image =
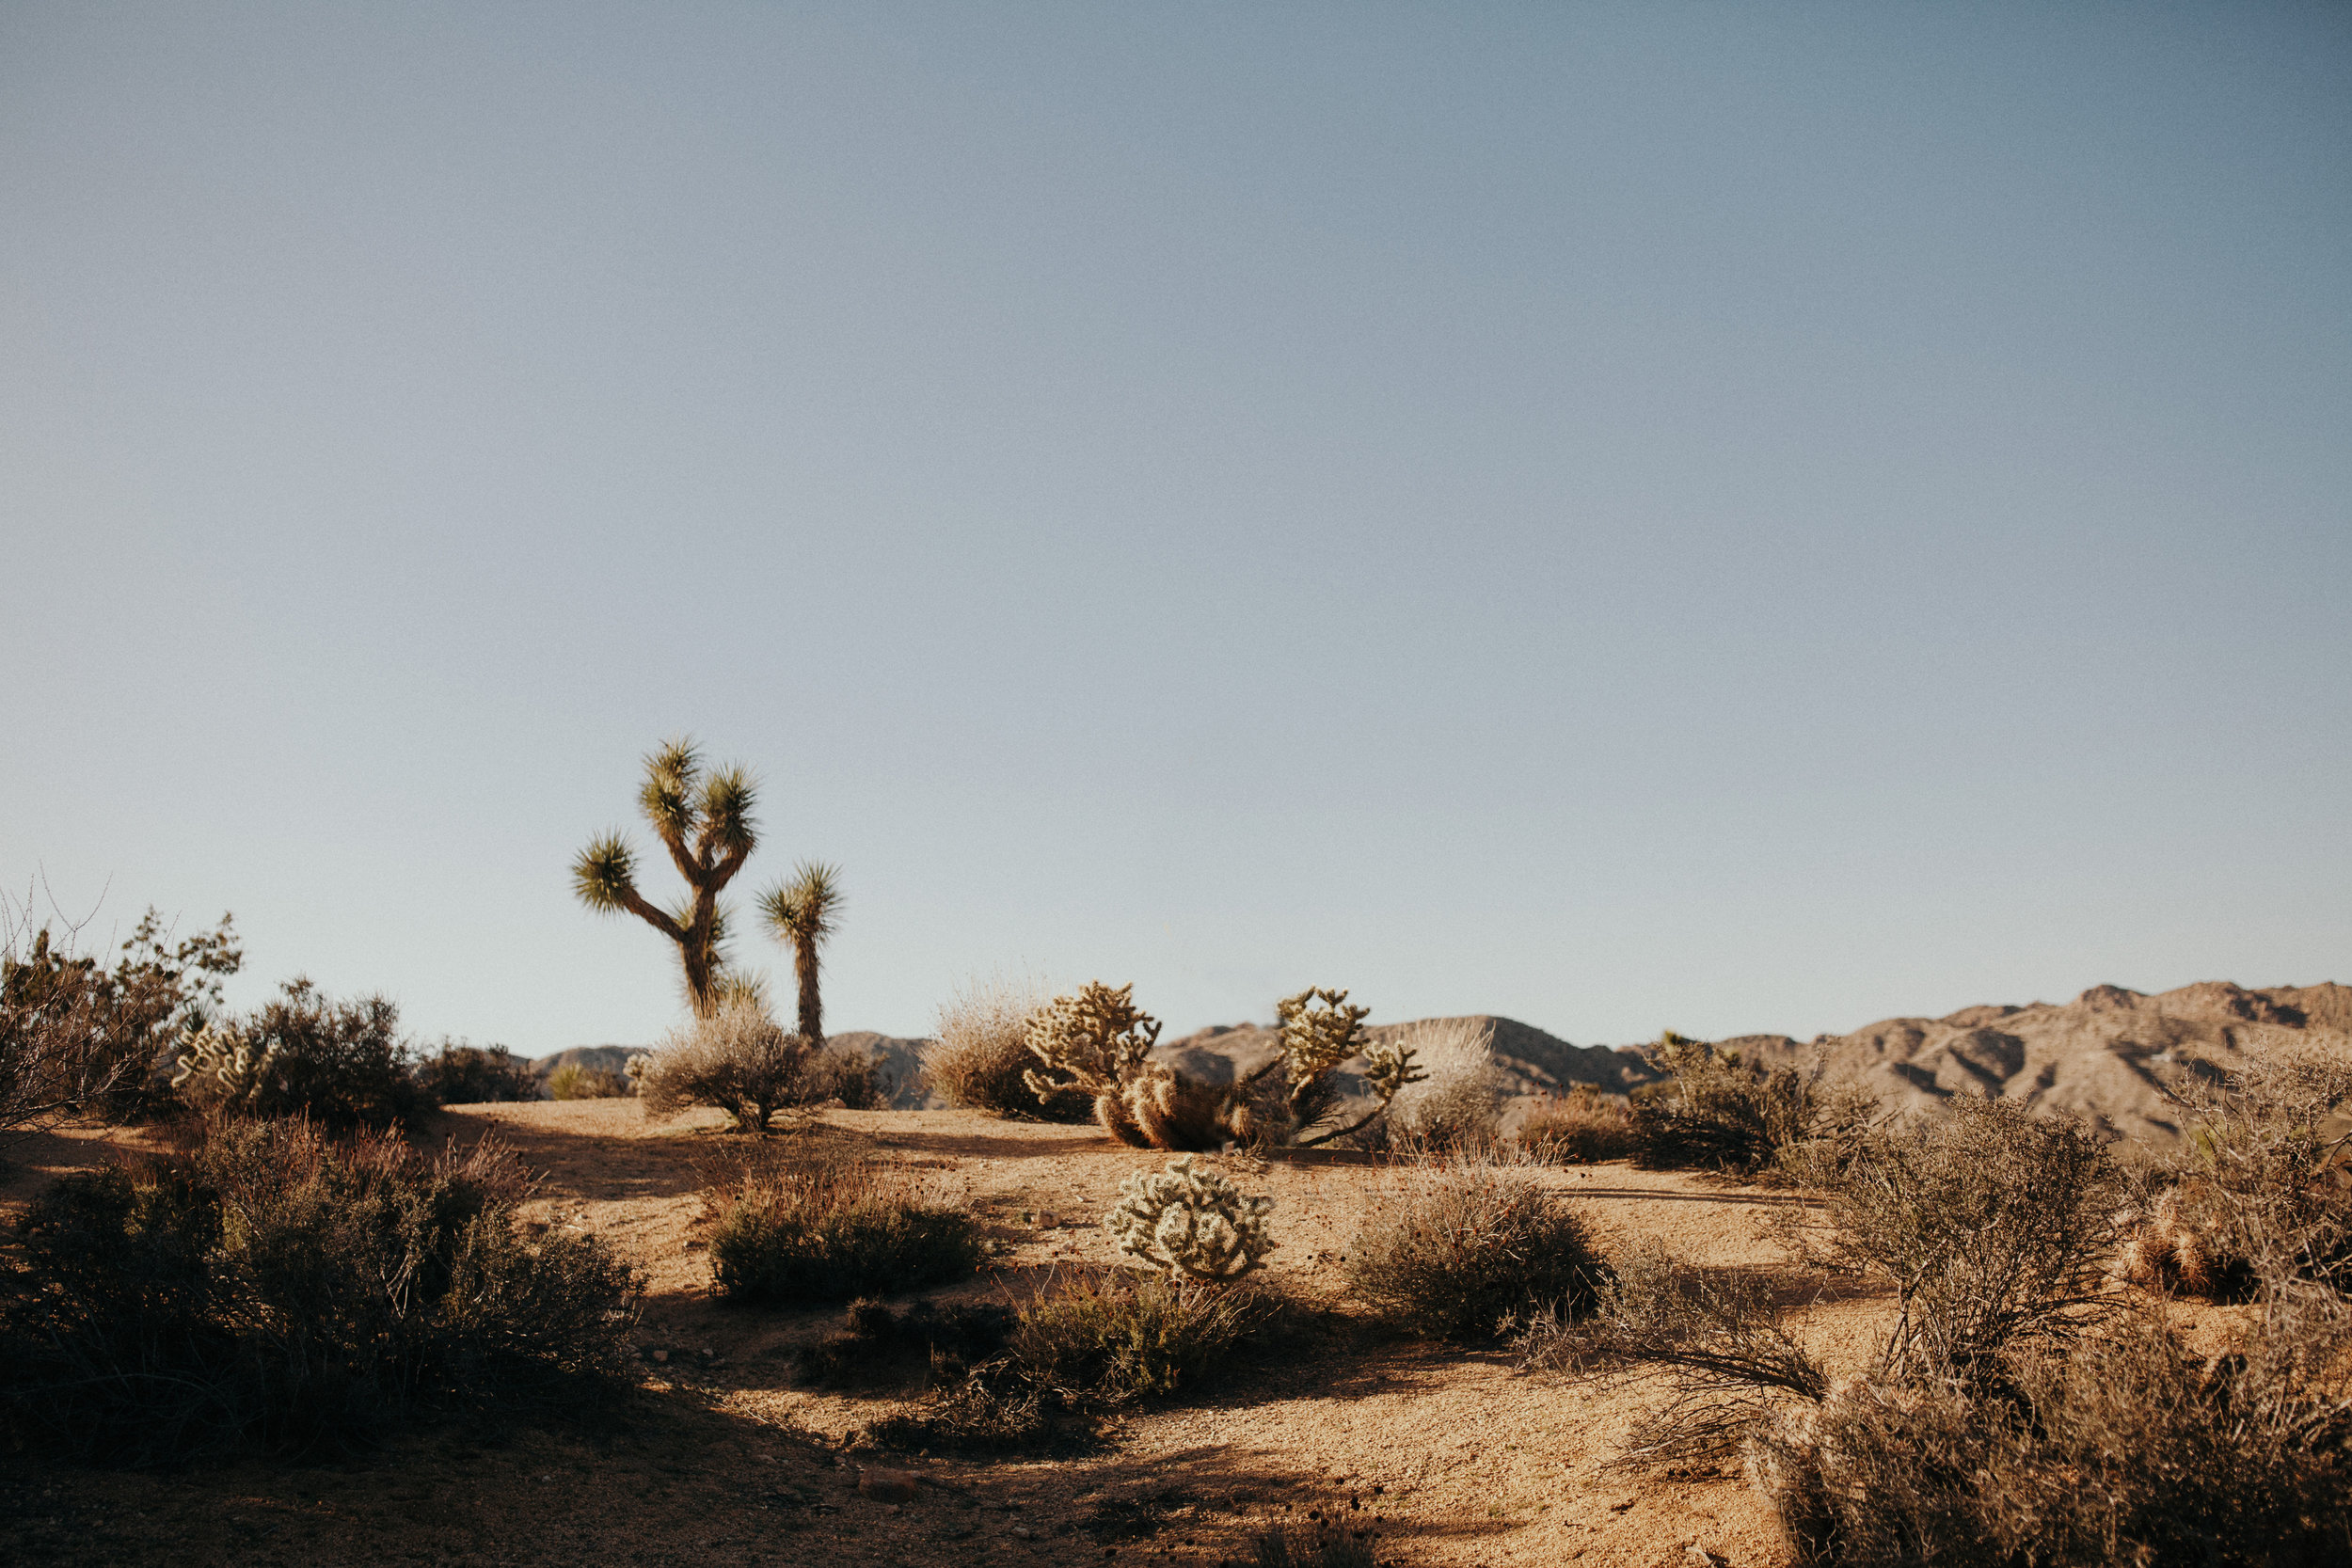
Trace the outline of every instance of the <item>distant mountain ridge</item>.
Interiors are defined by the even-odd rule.
[[[1772,1066],[1821,1066],[1827,1076],[1861,1082],[1891,1108],[1911,1108],[1963,1095],[2015,1100],[2033,1108],[2085,1117],[2116,1136],[2169,1142],[2180,1131],[2166,1087],[2191,1074],[2227,1073],[2252,1049],[2297,1044],[2352,1054],[2352,987],[2335,983],[2252,990],[2226,981],[2205,981],[2153,994],[2099,984],[2067,1004],[1978,1005],[1937,1019],[1901,1016],[1805,1042],[1776,1033],[1738,1036],[1716,1042]],[[1499,1015],[1466,1015],[1490,1027],[1507,1094],[1516,1100],[1565,1092],[1581,1084],[1620,1095],[1661,1077],[1640,1046],[1575,1045],[1534,1026]],[[1226,1083],[1270,1061],[1279,1047],[1274,1026],[1248,1023],[1210,1027],[1159,1045],[1153,1055],[1206,1082]],[[895,1109],[944,1106],[921,1083],[921,1052],[930,1040],[856,1031],[829,1037],[829,1048],[861,1050],[880,1059],[896,1077]],[[642,1047],[600,1045],[558,1052],[533,1063],[542,1079],[567,1060],[619,1070]],[[1375,1038],[1393,1037],[1415,1022],[1368,1025]],[[1341,1086],[1354,1096],[1365,1093],[1360,1078],[1343,1070]]]
[[[2352,1055],[2352,987],[2332,983],[2252,990],[2226,981],[2205,981],[2152,995],[2111,985],[2094,986],[2068,1004],[1975,1005],[1940,1019],[1894,1018],[1807,1042],[1772,1033],[1733,1037],[1716,1042],[1772,1066],[1822,1067],[1826,1077],[1860,1082],[1892,1109],[1914,1108],[1958,1096],[2015,1100],[2036,1109],[2083,1117],[2116,1136],[2170,1142],[2181,1131],[2166,1088],[2191,1074],[2226,1074],[2253,1049],[2296,1044]],[[1524,1022],[1494,1015],[1467,1015],[1492,1028],[1495,1053],[1514,1098],[1560,1093],[1580,1084],[1623,1094],[1661,1077],[1640,1046],[1577,1046]],[[1182,1069],[1219,1083],[1270,1060],[1278,1046],[1272,1026],[1248,1024],[1207,1029],[1163,1045],[1156,1053]],[[1388,1038],[1414,1024],[1373,1025],[1368,1032]]]

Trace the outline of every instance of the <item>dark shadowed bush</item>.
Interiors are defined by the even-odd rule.
[[[572,1405],[608,1391],[623,1364],[638,1295],[633,1275],[590,1237],[563,1233],[526,1240],[514,1214],[525,1183],[512,1158],[492,1147],[426,1158],[394,1136],[367,1134],[341,1143],[307,1121],[215,1123],[189,1155],[64,1178],[33,1204],[18,1228],[23,1255],[0,1308],[0,1381],[7,1421],[51,1451],[106,1463],[151,1465],[245,1448],[310,1452],[350,1449],[410,1410],[460,1408],[506,1414]]]
[[[1493,1339],[1511,1321],[1542,1309],[1574,1317],[1590,1305],[1601,1270],[1582,1225],[1566,1200],[1527,1168],[1490,1158],[1422,1164],[1395,1172],[1377,1193],[1375,1209],[1349,1244],[1347,1266],[1355,1291],[1401,1326],[1436,1338],[1475,1343]]]
[[[517,1058],[504,1046],[477,1047],[445,1042],[437,1052],[419,1063],[414,1072],[423,1092],[437,1104],[532,1101],[542,1097],[542,1085],[532,1065]]]
[[[936,1381],[959,1378],[972,1366],[1004,1351],[1015,1318],[1008,1307],[992,1304],[952,1304],[944,1307],[921,1298],[899,1312],[871,1299],[852,1302],[845,1315],[844,1331],[813,1346],[803,1346],[795,1354],[795,1370],[802,1381],[814,1385],[835,1384],[900,1370],[910,1361],[919,1360],[928,1375]]]
[[[332,1130],[381,1129],[410,1121],[437,1103],[417,1074],[415,1052],[398,1034],[398,1007],[381,995],[340,1002],[329,1000],[308,979],[298,978],[284,985],[280,995],[245,1018],[215,1023],[188,1039],[172,1084],[183,1102],[203,1114],[248,1117],[306,1117]]]
[[[1079,1278],[1041,1292],[1018,1313],[1003,1354],[972,1367],[960,1380],[946,1383],[924,1408],[877,1424],[869,1432],[878,1442],[898,1449],[998,1452],[1052,1447],[1104,1411],[1199,1391],[1237,1368],[1247,1349],[1284,1318],[1282,1300],[1261,1286],[1211,1284],[1122,1272],[1106,1279]]]
[[[968,1213],[933,1204],[917,1181],[902,1170],[860,1160],[821,1156],[743,1161],[733,1172],[722,1172],[704,1193],[715,1291],[726,1299],[748,1304],[805,1307],[923,1289],[973,1274],[982,1256],[977,1228]]]
[[[152,908],[145,913],[111,971],[92,957],[73,952],[73,933],[31,927],[29,912],[0,896],[0,1132],[66,1115],[94,1115],[119,1120],[144,1115],[167,1102],[153,1071],[181,1030],[199,1026],[219,1007],[222,979],[241,968],[243,956],[228,915],[215,928],[174,942]]]

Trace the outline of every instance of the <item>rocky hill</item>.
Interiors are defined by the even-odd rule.
[[[2213,1077],[2232,1069],[2250,1049],[2298,1044],[2352,1054],[2352,988],[2336,984],[2249,990],[2227,981],[2206,981],[2151,995],[2110,985],[2095,986],[2069,1003],[1971,1006],[1940,1019],[1896,1017],[1841,1036],[1802,1043],[1784,1036],[1754,1036],[1724,1041],[1772,1062],[1821,1061],[1829,1074],[1858,1079],[1893,1106],[1916,1106],[1959,1095],[2018,1100],[2034,1107],[2084,1117],[2119,1136],[2169,1140],[2180,1131],[2164,1087],[2195,1073]]]
[[[1942,1018],[1890,1018],[1847,1034],[1800,1041],[1784,1035],[1750,1035],[1721,1041],[1768,1064],[1807,1067],[1819,1061],[1828,1076],[1860,1081],[1892,1108],[1915,1107],[1957,1095],[2014,1099],[2038,1108],[2084,1117],[2117,1136],[2169,1140],[2180,1131],[2164,1086],[2187,1075],[2226,1073],[2249,1049],[2296,1042],[2352,1054],[2352,988],[2335,983],[2253,990],[2224,981],[2207,981],[2152,995],[2111,985],[2095,986],[2069,1004],[1979,1005]],[[1517,1020],[1476,1014],[1493,1029],[1495,1053],[1515,1097],[1557,1093],[1581,1083],[1623,1094],[1659,1077],[1638,1047],[1577,1046]],[[1216,1027],[1162,1045],[1159,1053],[1180,1069],[1219,1083],[1268,1060],[1277,1047],[1270,1026]],[[1410,1024],[1375,1026],[1375,1035],[1393,1035]]]

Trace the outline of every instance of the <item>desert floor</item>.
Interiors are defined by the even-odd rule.
[[[1243,1562],[1267,1519],[1330,1510],[1377,1526],[1379,1560],[1403,1564],[1769,1564],[1786,1560],[1767,1506],[1736,1474],[1643,1479],[1605,1468],[1627,1424],[1659,1396],[1653,1382],[1601,1387],[1518,1371],[1508,1354],[1469,1352],[1385,1336],[1346,1294],[1341,1259],[1354,1227],[1397,1177],[1382,1167],[1241,1164],[1243,1185],[1276,1196],[1273,1279],[1321,1314],[1295,1356],[1174,1408],[1136,1411],[1111,1421],[1099,1449],[1061,1457],[979,1463],[844,1450],[852,1432],[914,1398],[909,1386],[848,1394],[794,1387],[791,1351],[838,1328],[839,1312],[742,1309],[714,1302],[697,1233],[697,1162],[727,1144],[715,1113],[650,1124],[633,1100],[453,1107],[426,1131],[434,1138],[504,1138],[540,1176],[531,1219],[601,1234],[647,1275],[643,1395],[596,1429],[424,1430],[345,1463],[310,1466],[252,1462],[155,1477],[58,1468],[20,1453],[0,1465],[0,1556],[21,1563],[1005,1564]],[[792,1137],[860,1148],[906,1163],[979,1213],[1006,1249],[991,1272],[933,1298],[1019,1297],[1056,1271],[1109,1265],[1114,1254],[1097,1223],[1125,1176],[1163,1161],[1086,1128],[1025,1126],[961,1112],[830,1113]],[[1807,1212],[1792,1195],[1606,1164],[1543,1171],[1581,1206],[1606,1251],[1648,1237],[1705,1264],[1784,1273],[1774,1223]],[[72,1129],[17,1143],[0,1173],[0,1218],[57,1172],[135,1151],[149,1133]],[[1889,1307],[1881,1295],[1785,1276],[1812,1306],[1816,1349],[1839,1369],[1856,1362]],[[861,1462],[915,1468],[935,1480],[912,1504],[882,1504],[856,1491]]]

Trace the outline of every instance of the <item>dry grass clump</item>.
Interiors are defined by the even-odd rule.
[[[646,1115],[667,1118],[700,1104],[725,1111],[735,1129],[764,1135],[775,1112],[825,1097],[813,1069],[817,1053],[807,1040],[781,1029],[754,994],[729,994],[709,1012],[669,1035],[645,1061],[638,1079]]]
[[[703,1194],[715,1292],[729,1300],[776,1306],[823,1305],[917,1290],[971,1275],[983,1255],[976,1226],[968,1213],[935,1203],[924,1186],[905,1169],[855,1158],[821,1155],[745,1159],[710,1174]]]
[[[545,1088],[548,1099],[558,1101],[627,1097],[634,1091],[633,1085],[623,1074],[609,1069],[594,1067],[574,1061],[563,1064],[548,1076]]]
[[[952,1104],[1014,1119],[1061,1123],[1083,1122],[1093,1115],[1093,1096],[1079,1089],[1050,1089],[1041,1096],[1025,1078],[1041,1062],[1026,1043],[1030,1022],[1053,1001],[1051,990],[1034,976],[999,974],[964,981],[939,1008],[936,1037],[922,1050],[922,1068],[926,1084]]]
[[[36,1200],[18,1227],[23,1255],[0,1291],[0,1422],[50,1451],[114,1465],[162,1465],[244,1448],[309,1452],[352,1449],[410,1409],[459,1407],[500,1413],[571,1404],[609,1392],[623,1366],[639,1291],[633,1274],[593,1238],[561,1231],[527,1240],[514,1213],[527,1184],[512,1158],[486,1141],[466,1155],[421,1156],[395,1135],[365,1134],[340,1142],[307,1121],[213,1123],[187,1155],[67,1176]]]
[[[1670,1076],[1665,1084],[1645,1089],[1633,1104],[1633,1163],[1645,1168],[1697,1168],[1753,1177],[1818,1145],[1849,1145],[1876,1116],[1876,1100],[1860,1087],[1824,1085],[1817,1072],[1783,1068],[1770,1069],[1707,1042],[1692,1040],[1667,1031],[1649,1054]]]
[[[1565,1095],[1546,1097],[1526,1110],[1514,1133],[1514,1141],[1531,1156],[1565,1164],[1593,1164],[1630,1157],[1636,1146],[1635,1126],[1630,1102],[1623,1097],[1605,1095],[1593,1085],[1577,1085]]]
[[[1399,1325],[1434,1338],[1472,1343],[1491,1340],[1516,1320],[1545,1309],[1561,1318],[1579,1316],[1592,1302],[1602,1270],[1581,1222],[1566,1199],[1541,1181],[1532,1168],[1489,1157],[1420,1162],[1391,1173],[1375,1197],[1375,1208],[1348,1246],[1348,1272],[1354,1291]]]
[[[1502,1077],[1492,1055],[1492,1024],[1477,1019],[1431,1020],[1410,1026],[1397,1043],[1411,1053],[1412,1059],[1426,1076],[1406,1083],[1390,1105],[1388,1120],[1392,1135],[1407,1144],[1436,1149],[1482,1149],[1492,1146],[1500,1136]]]

